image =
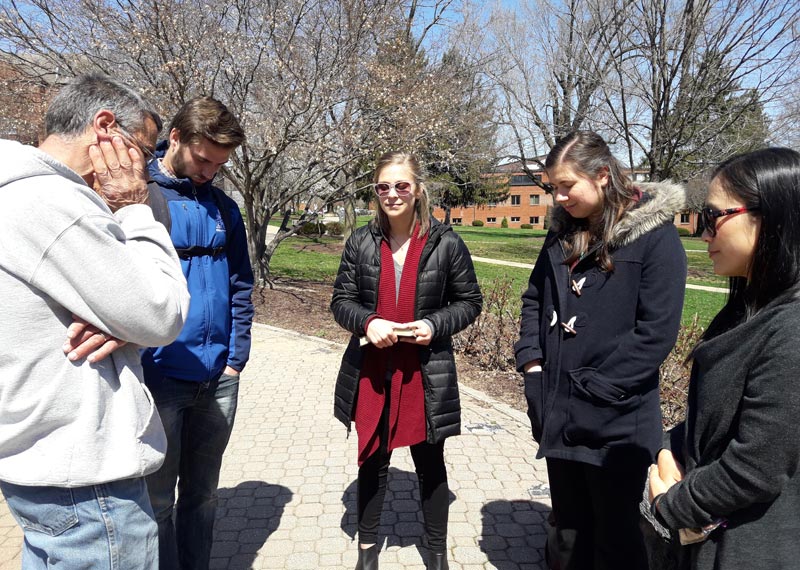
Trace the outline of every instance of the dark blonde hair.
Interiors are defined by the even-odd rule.
[[[616,225],[626,211],[635,205],[638,199],[638,194],[629,177],[625,175],[621,164],[612,154],[604,138],[591,131],[574,131],[558,141],[546,158],[545,168],[548,172],[557,165],[566,163],[577,173],[594,179],[605,171],[608,173],[608,181],[601,194],[602,215],[599,223],[591,225],[587,219],[575,219],[568,215],[565,225],[560,230],[560,236],[564,239],[567,249],[566,264],[571,264],[582,257],[589,249],[592,243],[602,243],[597,253],[597,264],[605,271],[613,271],[613,263],[610,252],[610,243]]]
[[[392,151],[384,154],[377,160],[374,171],[373,182],[377,183],[384,168],[391,165],[401,165],[407,167],[413,175],[415,184],[420,191],[420,195],[416,198],[414,210],[415,214],[415,221],[419,222],[420,228],[418,237],[423,237],[430,227],[430,212],[429,199],[423,179],[422,169],[416,157],[411,153],[399,151]],[[374,222],[381,230],[385,236],[392,235],[388,217],[383,211],[379,204],[377,214]]]
[[[177,129],[179,133],[180,143],[189,144],[199,142],[203,137],[215,144],[228,149],[236,148],[244,142],[245,134],[238,120],[227,108],[222,102],[210,97],[198,97],[185,102],[173,118],[168,130]]]

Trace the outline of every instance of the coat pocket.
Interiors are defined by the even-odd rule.
[[[530,420],[533,438],[539,444],[543,430],[544,389],[542,384],[543,380],[543,374],[541,370],[536,372],[524,373],[523,377],[524,385],[524,392],[527,402],[527,414]]]
[[[618,388],[594,377],[595,368],[580,368],[568,372],[570,382],[567,420],[563,435],[565,442],[572,445],[582,445],[594,448],[602,447],[608,444],[626,439],[635,434],[637,427],[637,418],[640,399],[639,395],[629,395]]]

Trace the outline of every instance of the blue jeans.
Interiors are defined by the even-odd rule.
[[[24,531],[24,544],[22,554],[22,570],[158,570],[156,551],[158,536],[157,529],[143,477],[77,488],[22,486],[0,481],[0,489],[5,497],[10,511]]]
[[[160,469],[147,477],[147,484],[158,527],[160,567],[165,570],[206,570],[209,564],[217,499],[217,489],[223,454],[230,437],[237,407],[239,376],[223,375],[209,382],[193,382],[164,377],[146,380],[155,402],[167,436],[167,451],[164,463]],[[175,499],[176,481],[178,494],[177,503]]]

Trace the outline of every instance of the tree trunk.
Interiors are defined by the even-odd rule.
[[[357,219],[355,211],[355,197],[353,191],[348,191],[343,201],[344,210],[343,237],[345,242],[356,229]]]

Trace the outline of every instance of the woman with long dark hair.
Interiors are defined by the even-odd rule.
[[[480,314],[482,299],[468,250],[456,232],[430,217],[427,194],[418,160],[408,153],[389,152],[378,159],[373,184],[380,209],[374,221],[354,232],[345,245],[331,303],[335,320],[353,335],[342,361],[335,389],[335,416],[349,428],[354,420],[358,437],[358,520],[359,554],[356,570],[378,570],[378,532],[392,450],[409,445],[419,482],[430,569],[447,569],[446,541],[449,503],[449,491],[444,456],[445,438],[460,433],[460,406],[451,336],[469,325]]]
[[[520,340],[515,345],[517,368],[524,373],[524,384],[534,439],[539,443],[538,456],[546,458],[553,510],[547,555],[550,566],[561,570],[622,569],[643,570],[648,564],[639,522],[638,507],[648,468],[660,446],[659,367],[675,343],[681,318],[686,272],[686,256],[673,223],[674,213],[684,205],[683,188],[669,183],[633,184],[599,134],[581,130],[564,137],[551,150],[544,165],[555,202],[550,229],[523,296]]]
[[[654,515],[680,536],[682,567],[696,569],[795,569],[800,563],[800,451],[800,345],[797,332],[800,328],[800,153],[784,148],[769,148],[729,158],[712,175],[702,216],[705,240],[715,273],[730,277],[729,300],[710,325],[691,354],[692,364],[686,420],[670,432],[650,474],[651,509]]]

